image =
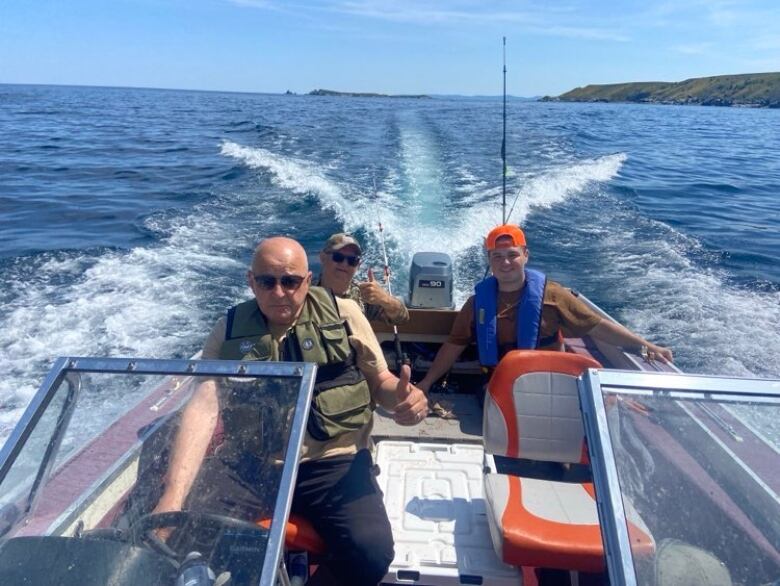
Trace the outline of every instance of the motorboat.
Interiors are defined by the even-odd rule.
[[[378,407],[373,426],[374,456],[395,541],[395,558],[382,584],[438,585],[601,584],[780,584],[780,381],[693,375],[587,337],[564,339],[565,352],[517,351],[505,355],[488,381],[470,348],[431,395],[435,413],[415,427],[401,427]],[[199,360],[197,355],[188,361],[133,358],[59,357],[0,453],[0,583],[79,585],[304,584],[311,568],[327,555],[327,546],[305,521],[289,514],[316,370],[313,364]],[[161,490],[180,411],[199,383],[213,381],[257,425],[237,442],[257,456],[259,492],[267,497],[267,515],[254,519],[187,511],[153,514]],[[419,380],[448,334],[456,313],[452,306],[452,276],[439,254],[424,253],[412,268],[408,300],[412,320],[395,331],[384,323],[371,323],[391,365],[406,357]],[[217,432],[208,453],[225,449]],[[581,295],[583,300],[607,319],[612,319]]]

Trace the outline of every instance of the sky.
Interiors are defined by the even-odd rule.
[[[714,75],[780,71],[780,1],[776,0],[536,0],[19,0],[0,0],[0,83],[23,83],[147,87],[279,93],[289,90],[300,94],[319,88],[343,91],[411,94],[500,95],[502,86],[502,36],[506,36],[507,86],[510,96],[557,95],[583,85],[637,81],[673,81]]]

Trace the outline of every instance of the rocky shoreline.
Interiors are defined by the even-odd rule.
[[[780,108],[780,73],[730,75],[690,79],[679,82],[641,82],[603,85],[590,85],[572,90],[556,97],[545,96],[541,101],[580,102],[603,102],[664,104],[671,105],[691,105],[764,108]]]
[[[343,97],[379,98],[402,98],[425,99],[431,98],[427,95],[392,95],[376,93],[346,92],[337,91],[322,89],[316,89],[305,95],[314,96]]]

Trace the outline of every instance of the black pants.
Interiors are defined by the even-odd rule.
[[[368,450],[362,450],[355,455],[321,459],[300,464],[291,511],[307,519],[327,544],[328,553],[320,568],[323,574],[312,578],[313,582],[325,584],[324,575],[332,574],[335,584],[351,586],[374,586],[384,577],[394,556],[392,532],[376,477],[376,470]],[[186,506],[191,509],[219,513],[252,520],[272,515],[274,494],[268,494],[262,487],[278,485],[276,476],[281,470],[249,464],[249,461],[228,465],[217,458],[213,458],[205,464]]]

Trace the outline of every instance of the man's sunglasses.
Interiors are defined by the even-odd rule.
[[[339,252],[335,251],[328,253],[331,255],[333,262],[338,264],[342,263],[346,260],[349,266],[354,267],[358,266],[362,259],[361,256],[346,255]]]
[[[295,275],[285,275],[277,279],[277,276],[261,274],[254,277],[254,281],[262,290],[269,291],[274,290],[278,282],[283,290],[290,292],[298,290],[302,284],[306,277]]]

